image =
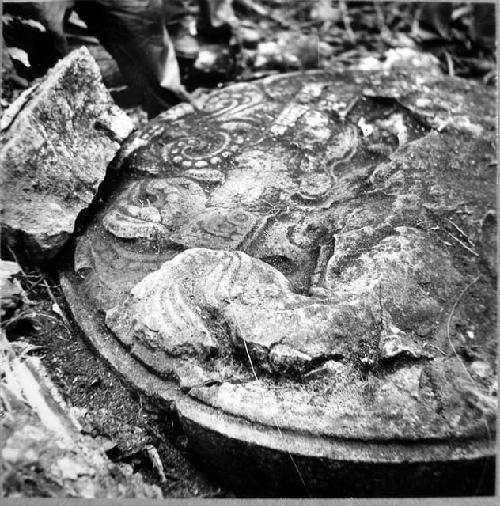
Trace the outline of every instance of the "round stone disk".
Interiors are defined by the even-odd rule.
[[[198,100],[198,110],[183,103],[156,118],[128,139],[119,154],[119,169],[102,203],[75,244],[74,265],[63,273],[63,286],[72,310],[92,345],[131,386],[175,406],[192,449],[215,475],[243,494],[307,496],[464,495],[493,492],[496,398],[496,194],[495,99],[493,90],[455,78],[401,74],[307,72],[277,76],[250,83],[232,85]]]

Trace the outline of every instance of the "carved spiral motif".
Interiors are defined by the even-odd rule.
[[[257,217],[252,214],[241,209],[227,209],[215,207],[213,208],[208,208],[199,215],[195,217],[179,230],[175,237],[184,244],[191,247],[208,247],[218,249],[236,249],[250,233],[257,222]]]
[[[166,155],[173,163],[176,166],[188,169],[195,168],[216,167],[224,160],[229,159],[240,148],[244,141],[243,136],[232,136],[231,133],[223,130],[217,130],[213,128],[201,131],[197,137],[187,137],[176,140],[169,146]]]
[[[211,116],[220,117],[227,119],[232,117],[239,116],[244,112],[252,109],[263,102],[263,93],[255,86],[247,86],[241,90],[222,91],[215,96],[210,97],[204,104],[203,111],[207,113]]]
[[[156,235],[166,236],[168,230],[175,223],[201,211],[205,206],[206,198],[202,189],[198,184],[186,178],[172,178],[133,183],[117,202],[113,208],[104,216],[103,225],[110,233],[119,238],[151,238]]]
[[[175,166],[186,169],[197,168],[215,167],[233,157],[245,143],[250,141],[254,136],[258,122],[255,121],[256,110],[263,100],[263,94],[257,87],[251,86],[239,90],[223,91],[213,97],[209,97],[203,106],[204,115],[200,116],[198,127],[188,135],[177,139],[168,146],[163,158],[170,160]]]

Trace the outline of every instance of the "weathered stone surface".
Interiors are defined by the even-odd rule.
[[[301,372],[315,360],[342,354],[348,340],[362,334],[366,327],[350,306],[325,304],[323,299],[317,299],[293,293],[285,276],[267,264],[242,253],[193,248],[181,254],[147,277],[132,290],[132,297],[106,313],[106,323],[127,346],[143,361],[157,363],[160,355],[183,358],[192,357],[202,362],[217,354],[219,347],[233,348],[243,354],[247,352],[254,365],[275,372]],[[225,379],[212,373],[207,379]],[[224,336],[220,327],[229,329],[228,335]],[[157,355],[154,359],[150,359],[151,354]]]
[[[2,125],[2,145],[1,150],[3,206],[1,219],[3,240],[19,249],[33,261],[44,261],[54,256],[73,232],[74,224],[79,212],[90,204],[105,174],[107,166],[114,156],[120,144],[132,129],[132,124],[126,115],[116,106],[102,83],[97,65],[85,48],[80,48],[58,63],[47,75],[45,80],[21,96],[6,113]]]
[[[224,453],[203,440],[202,431],[262,447],[316,458],[361,462],[438,462],[491,455],[496,413],[494,388],[496,300],[493,250],[495,170],[490,163],[495,154],[494,94],[485,88],[455,79],[424,75],[315,72],[282,76],[230,87],[200,100],[200,113],[187,104],[163,114],[127,141],[119,154],[129,172],[77,243],[71,293],[84,312],[92,341],[118,370],[146,391],[159,391],[165,383],[179,385],[183,401],[169,390],[163,396],[177,399],[179,412],[200,445]],[[88,325],[94,314],[105,315],[105,327]]]

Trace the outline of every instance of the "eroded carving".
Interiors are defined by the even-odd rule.
[[[492,279],[473,278],[478,269],[473,240],[477,226],[494,201],[494,187],[484,154],[492,151],[489,124],[484,100],[467,106],[459,97],[470,92],[461,88],[439,89],[439,106],[449,99],[453,109],[437,115],[459,123],[453,134],[432,132],[422,122],[432,104],[417,100],[419,78],[402,86],[387,76],[337,75],[334,80],[323,73],[280,76],[218,92],[200,102],[201,114],[190,110],[161,117],[131,141],[128,163],[134,175],[114,194],[77,249],[75,266],[110,328],[132,354],[162,377],[174,378],[189,395],[223,411],[265,424],[274,422],[270,413],[282,413],[285,427],[332,436],[418,439],[484,433],[485,422],[476,413],[492,418],[491,384],[466,384],[453,351],[467,345],[470,335],[486,349],[494,333],[493,314]],[[483,351],[473,362],[486,363],[492,358]],[[432,77],[424,98],[436,82]],[[252,367],[262,380],[255,382]],[[482,276],[490,271],[480,264]]]
[[[105,216],[103,220],[104,227],[115,236],[119,238],[151,238],[158,234],[168,237],[168,232],[177,224],[186,221],[189,217],[202,211],[206,202],[206,197],[201,187],[196,183],[186,178],[171,178],[137,182],[132,183],[118,199],[115,205]]]
[[[353,310],[347,306],[326,304],[321,300],[295,294],[285,276],[272,267],[241,252],[230,252],[193,248],[179,255],[148,276],[132,290],[131,295],[123,304],[109,310],[106,315],[106,322],[126,345],[131,346],[135,343],[165,352],[172,357],[193,355],[202,362],[219,351],[218,339],[228,339],[231,347],[243,353],[247,350],[255,365],[270,370],[276,369],[299,372],[306,369],[310,362],[321,356],[341,355],[348,342],[355,327],[357,333],[363,326]],[[229,334],[220,336],[210,328],[210,319],[221,319]]]

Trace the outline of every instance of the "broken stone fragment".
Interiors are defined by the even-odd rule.
[[[53,497],[107,498],[120,497],[142,497],[159,498],[163,495],[157,486],[144,483],[141,476],[133,473],[130,466],[113,464],[108,458],[100,441],[81,434],[81,427],[64,402],[38,358],[22,359],[14,355],[9,357],[9,348],[5,346],[1,357],[3,377],[0,387],[1,398],[9,408],[0,425],[0,456],[2,479],[2,496],[25,497],[38,490]]]
[[[3,242],[14,248],[31,261],[41,263],[54,257],[72,234],[76,218],[92,201],[120,144],[133,128],[131,120],[115,105],[101,80],[98,66],[85,47],[73,52],[58,63],[36,87],[19,98],[11,107],[13,113],[5,112],[10,121],[2,125],[0,159],[3,169],[1,181],[4,198],[1,220]]]
[[[304,375],[304,379],[311,380],[316,380],[323,379],[329,377],[334,377],[338,376],[341,377],[346,375],[348,367],[341,362],[334,360],[329,360],[320,366],[310,371]]]
[[[9,261],[0,260],[0,286],[1,308],[1,318],[4,319],[8,312],[11,312],[21,305],[25,296],[24,292],[18,280],[13,277],[21,271],[21,269],[17,263]]]
[[[493,372],[491,366],[487,362],[481,361],[473,361],[470,365],[470,369],[471,373],[481,379],[486,379],[491,377]]]
[[[388,360],[403,356],[417,359],[430,356],[424,349],[422,346],[417,343],[409,336],[404,333],[399,332],[383,336],[380,341],[380,352],[382,360]]]

